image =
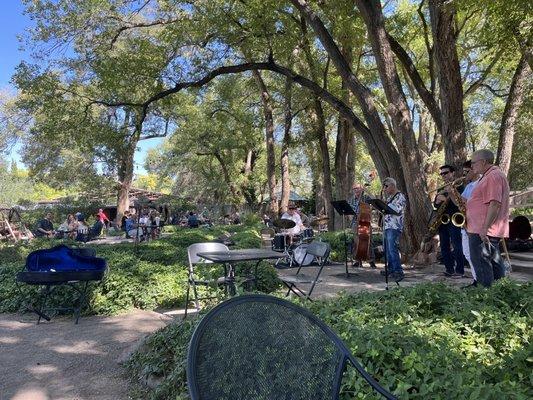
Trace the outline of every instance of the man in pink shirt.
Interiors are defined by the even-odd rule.
[[[505,174],[494,164],[494,154],[489,150],[483,150],[475,151],[472,156],[472,169],[481,176],[466,205],[466,215],[470,254],[471,260],[479,283],[488,288],[493,281],[502,278],[504,274],[504,264],[499,249],[499,244],[501,239],[508,236],[509,225],[508,221],[509,213],[509,185]]]

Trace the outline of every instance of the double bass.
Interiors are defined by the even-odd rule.
[[[359,198],[359,210],[356,233],[354,231],[354,241],[353,245],[354,253],[354,258],[359,261],[369,260],[372,233],[371,220],[371,209],[370,205],[362,201],[364,194],[364,188]]]
[[[371,218],[371,209],[369,205],[365,203],[360,203],[360,212],[358,218],[357,234],[354,239],[355,259],[359,261],[367,260],[369,259],[371,239],[372,235]]]

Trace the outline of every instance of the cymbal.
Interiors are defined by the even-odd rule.
[[[294,221],[287,219],[277,219],[273,221],[273,225],[278,228],[285,229],[290,229],[296,226],[296,224]]]

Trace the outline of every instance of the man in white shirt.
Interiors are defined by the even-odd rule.
[[[281,219],[287,219],[293,221],[296,225],[292,228],[286,230],[285,232],[292,236],[297,235],[305,228],[303,224],[300,216],[297,212],[295,204],[289,204],[287,212],[283,213]]]

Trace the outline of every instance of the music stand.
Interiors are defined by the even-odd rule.
[[[366,202],[372,206],[379,212],[383,215],[382,222],[382,232],[383,240],[384,262],[385,274],[386,286],[386,290],[390,289],[389,288],[388,283],[388,263],[386,249],[386,244],[384,232],[384,227],[385,215],[395,215],[397,216],[402,214],[394,210],[389,206],[383,200],[375,198],[377,199],[370,199]],[[399,286],[398,282],[395,283]]]
[[[348,270],[347,242],[346,240],[345,219],[345,215],[356,215],[351,205],[345,200],[338,200],[336,201],[332,201],[331,203],[337,213],[342,216],[342,227],[344,235],[344,242],[345,264],[345,269],[346,277],[349,277],[350,274]]]

